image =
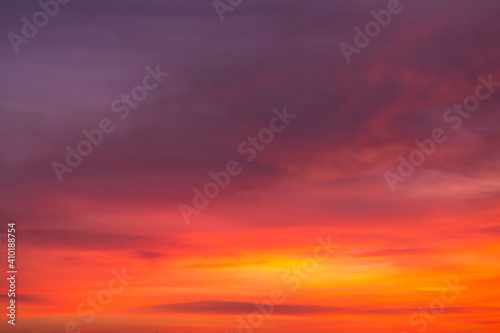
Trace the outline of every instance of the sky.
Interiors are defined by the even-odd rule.
[[[36,1],[0,1],[0,241],[1,276],[7,276],[7,223],[15,219],[17,255],[16,326],[7,323],[8,282],[0,282],[1,331],[27,333],[245,332],[433,333],[498,332],[500,327],[500,207],[500,157],[499,152],[500,60],[500,3],[492,0],[389,0],[276,0],[208,1],[194,0],[75,0],[47,5],[52,15],[37,15],[43,9]],[[47,19],[35,35],[22,18],[30,22]]]

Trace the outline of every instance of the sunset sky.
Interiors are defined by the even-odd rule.
[[[266,0],[220,1],[230,7],[220,19],[212,0],[75,0],[59,5],[59,10],[35,36],[13,48],[9,33],[22,36],[23,16],[30,21],[41,8],[37,1],[0,1],[0,270],[7,277],[7,222],[16,220],[18,277],[16,326],[7,323],[8,283],[0,282],[0,332],[67,333],[232,333],[236,332],[325,333],[495,333],[500,331],[500,1],[488,0],[401,0],[399,13],[347,61],[340,43],[355,45],[355,30],[374,20],[371,11],[387,10],[389,0]],[[85,134],[100,127],[108,130],[74,168],[66,162],[68,149],[76,151]],[[479,91],[484,97],[475,111],[458,113],[451,109]],[[230,179],[209,199],[203,189],[221,169]],[[421,153],[415,141],[428,143],[437,128],[445,142],[435,143],[430,154]],[[425,159],[407,178],[397,173],[411,156]],[[277,291],[281,291],[280,304],[274,304],[272,314],[262,316],[257,308],[266,308]],[[136,104],[124,100],[134,91],[148,94]],[[250,149],[252,137],[260,137],[269,142]],[[92,308],[89,299],[113,298]],[[225,171],[232,162],[238,173]],[[58,175],[55,165],[68,171]],[[389,174],[403,180],[390,182]],[[433,314],[435,304],[445,304]]]

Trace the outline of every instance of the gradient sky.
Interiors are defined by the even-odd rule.
[[[371,20],[370,11],[385,9],[388,1],[370,0],[244,0],[221,22],[210,0],[100,0],[72,0],[16,54],[6,36],[10,32],[20,34],[23,16],[30,17],[40,9],[35,1],[0,1],[0,158],[1,261],[5,262],[6,222],[17,220],[19,280],[18,321],[15,329],[2,318],[1,332],[60,333],[68,321],[75,321],[84,333],[124,332],[236,332],[239,317],[245,318],[256,309],[252,302],[266,300],[274,289],[287,290],[287,300],[255,332],[414,333],[420,327],[409,324],[409,316],[440,296],[445,280],[456,279],[468,288],[426,327],[425,332],[498,332],[500,328],[500,153],[500,87],[455,131],[442,120],[446,110],[475,92],[480,75],[500,81],[500,2],[491,0],[435,0],[401,1],[405,9],[348,65],[338,45],[343,41],[353,44],[355,26],[362,27]],[[399,154],[407,157],[416,147],[413,140],[428,138],[436,127],[444,128],[449,138],[393,193],[384,179],[385,171],[397,171]],[[209,172],[223,170],[230,159],[240,161],[243,171],[187,225],[179,211],[179,203],[191,204],[194,190],[210,181]],[[67,145],[74,147],[84,138],[81,131],[95,128],[102,118],[113,119],[116,129],[60,183],[50,164],[64,161]],[[238,144],[268,125],[275,109],[284,109],[297,116],[250,164],[237,152]],[[171,75],[122,121],[111,110],[111,103],[143,81],[147,66],[157,66]],[[75,312],[78,305],[107,287],[115,269],[136,276],[89,324]],[[314,254],[318,237],[328,237],[340,246],[293,292],[281,275]],[[1,283],[0,304],[7,304],[6,282]]]

